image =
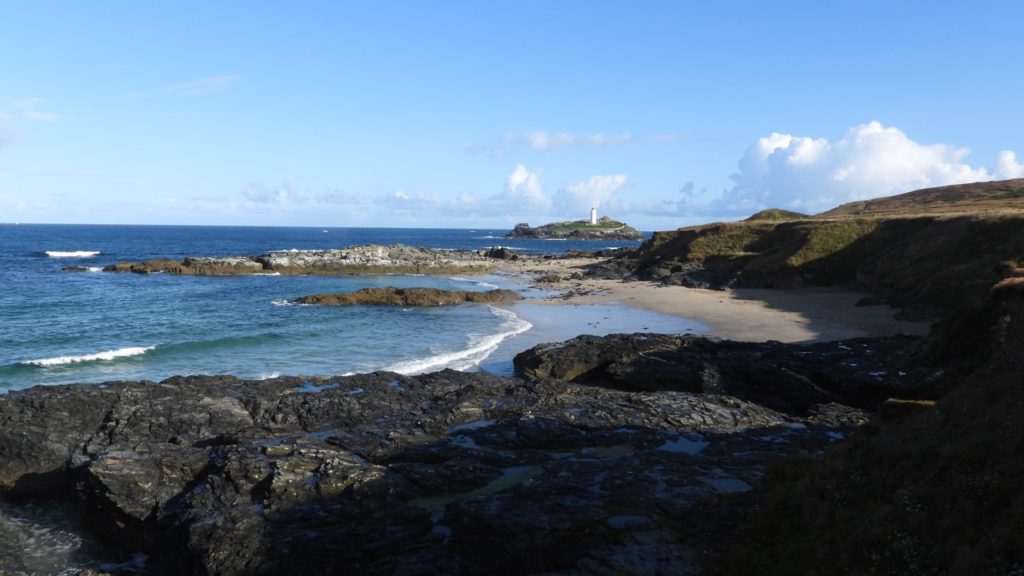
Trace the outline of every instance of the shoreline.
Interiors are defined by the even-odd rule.
[[[527,300],[523,303],[544,306],[621,306],[625,309],[640,310],[681,318],[704,326],[694,332],[734,341],[761,342],[771,340],[789,343],[806,343],[862,337],[878,337],[898,334],[924,336],[930,330],[931,322],[899,320],[893,317],[897,310],[887,305],[855,306],[866,293],[834,288],[761,289],[730,289],[722,291],[662,285],[651,282],[572,278],[583,266],[595,262],[588,258],[503,263],[498,268],[500,272],[521,277],[531,288],[554,292],[558,295]],[[558,281],[537,282],[544,275],[561,277]]]

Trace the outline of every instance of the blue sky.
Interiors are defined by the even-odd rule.
[[[1024,5],[1018,2],[616,2],[547,0],[542,2],[289,2],[4,2],[0,13],[0,222],[357,226],[496,227],[588,216],[590,205],[648,231],[742,216],[769,205],[817,213],[839,203],[941,184],[1024,176],[1024,50],[1018,40]]]

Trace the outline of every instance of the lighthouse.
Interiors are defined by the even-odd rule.
[[[597,214],[596,207],[592,207],[590,213],[590,224],[593,225],[597,225]]]

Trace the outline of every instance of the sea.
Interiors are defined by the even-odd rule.
[[[116,262],[163,258],[179,260],[189,256],[255,255],[275,251],[337,248],[360,244],[402,244],[442,249],[481,249],[497,246],[528,254],[556,254],[571,249],[591,250],[637,246],[637,241],[575,241],[504,238],[505,230],[357,228],[0,224],[0,393],[38,385],[134,380],[158,381],[175,375],[228,374],[251,380],[286,375],[338,375],[385,370],[414,374],[448,368],[510,374],[513,355],[538,343],[569,338],[582,333],[701,331],[696,322],[615,305],[553,307],[530,302],[553,294],[529,287],[525,279],[514,275],[450,276],[395,275],[334,277],[263,275],[209,277],[101,272],[103,267]],[[291,300],[306,294],[349,291],[373,286],[419,286],[463,290],[514,289],[524,294],[524,302],[508,306],[462,305],[435,308],[325,307],[291,304]]]
[[[336,248],[360,244],[402,244],[443,249],[481,249],[499,245],[524,254],[557,254],[570,249],[592,250],[636,246],[639,242],[567,241],[504,238],[505,230],[71,225],[0,224],[0,394],[39,385],[127,380],[158,381],[175,375],[228,374],[251,380],[287,375],[336,375],[383,370],[414,374],[447,368],[511,374],[513,355],[538,343],[563,340],[583,333],[703,331],[703,325],[685,319],[631,308],[621,303],[553,306],[535,301],[555,294],[532,287],[527,278],[513,275],[439,276],[399,275],[322,277],[265,275],[208,277],[102,272],[103,267],[116,262],[163,258],[179,260],[189,256],[255,255],[274,251]],[[0,524],[19,544],[0,548],[0,569],[6,552],[17,554],[17,563],[31,574],[73,574],[86,568],[108,571],[149,573],[145,555],[126,556],[80,528],[80,511],[65,502],[0,502]],[[502,307],[472,304],[427,308],[301,306],[290,303],[296,297],[313,293],[350,291],[370,286],[421,286],[464,290],[513,289],[525,296],[523,301]]]

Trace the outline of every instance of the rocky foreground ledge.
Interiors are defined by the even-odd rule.
[[[817,452],[866,422],[866,411],[893,390],[904,390],[916,375],[903,369],[907,339],[861,340],[807,346],[738,344],[700,338],[638,334],[579,338],[564,344],[537,347],[515,359],[522,379],[449,371],[413,377],[382,373],[330,378],[279,378],[251,382],[229,377],[177,377],[163,381],[39,387],[0,396],[0,490],[8,498],[68,497],[80,504],[91,527],[124,549],[146,551],[154,570],[185,574],[695,574],[706,550],[721,549],[731,517],[770,462],[787,455]],[[7,558],[4,569],[17,574],[18,558]]]
[[[483,251],[429,249],[396,244],[387,246],[379,245],[362,245],[336,249],[271,252],[258,256],[206,257],[189,257],[181,261],[161,259],[147,260],[143,262],[120,262],[103,268],[108,272],[128,272],[144,274],[161,273],[184,275],[241,275],[264,274],[305,275],[365,275],[395,273],[400,274],[469,274],[490,272],[494,267],[496,260]]]

